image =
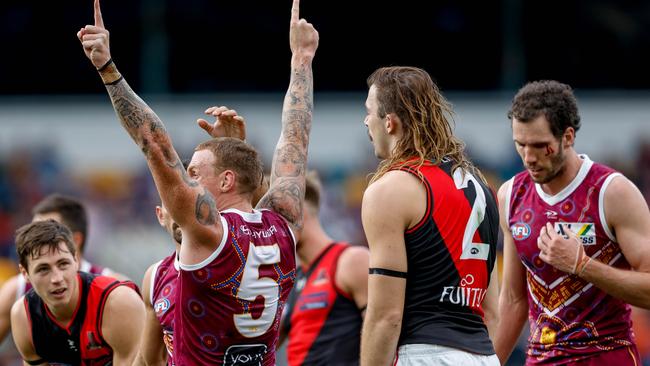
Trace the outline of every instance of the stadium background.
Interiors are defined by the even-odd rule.
[[[456,131],[467,143],[469,153],[486,172],[495,188],[522,168],[511,141],[506,113],[515,91],[528,80],[557,79],[576,88],[583,124],[577,140],[577,150],[621,170],[650,198],[650,55],[650,2],[609,0],[525,2],[521,0],[424,2],[413,0],[386,3],[302,0],[301,15],[316,26],[322,38],[314,65],[315,110],[309,165],[318,170],[325,183],[326,199],[322,220],[334,238],[365,244],[359,221],[359,205],[368,174],[377,165],[363,123],[366,78],[377,66],[412,65],[427,69],[456,108]],[[10,0],[0,3],[0,34],[3,40],[0,65],[0,282],[15,271],[12,232],[30,219],[30,208],[46,194],[57,191],[81,198],[90,208],[90,235],[86,257],[123,272],[139,283],[146,266],[173,251],[170,239],[156,223],[153,210],[158,198],[142,156],[118,123],[100,81],[82,51],[74,33],[92,20],[92,1],[34,2]],[[288,82],[289,63],[288,28],[290,1],[106,0],[102,3],[105,22],[111,33],[111,48],[116,64],[134,89],[160,114],[182,156],[189,157],[194,145],[205,138],[194,122],[208,105],[229,105],[247,118],[250,141],[261,150],[268,165],[279,132],[282,97]],[[635,312],[635,326],[646,365],[650,364],[650,318],[647,311]],[[4,344],[0,365],[14,365],[12,347]]]

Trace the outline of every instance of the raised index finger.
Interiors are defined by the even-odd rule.
[[[296,22],[296,24],[299,20],[299,8],[300,0],[293,0],[293,3],[291,13],[291,22]]]
[[[103,18],[102,17],[99,0],[94,0],[94,14],[95,26],[102,28],[104,28]]]

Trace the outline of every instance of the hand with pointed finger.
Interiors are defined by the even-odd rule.
[[[293,0],[290,28],[290,45],[293,55],[310,58],[314,57],[319,41],[319,35],[313,26],[304,19],[299,19],[299,10],[300,0]]]
[[[244,141],[246,137],[246,128],[244,118],[238,115],[236,111],[223,106],[206,108],[205,114],[216,118],[215,122],[211,125],[206,119],[198,119],[197,124],[213,138],[222,137],[230,137],[237,138]]]
[[[584,255],[584,248],[574,233],[564,224],[559,224],[563,233],[557,233],[551,223],[547,223],[541,230],[537,241],[540,252],[539,256],[543,261],[564,272],[574,274]]]
[[[79,30],[77,36],[81,43],[85,53],[92,63],[98,69],[105,65],[111,58],[109,44],[109,32],[105,29],[100,8],[99,0],[94,0],[94,25],[87,25]]]

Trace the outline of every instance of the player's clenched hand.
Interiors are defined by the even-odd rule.
[[[541,228],[537,243],[540,250],[540,259],[558,269],[566,273],[575,274],[581,261],[585,255],[583,246],[572,231],[568,227],[561,224],[562,234],[557,233],[551,223],[548,223]]]
[[[211,125],[206,119],[198,119],[197,124],[213,138],[222,137],[230,137],[237,138],[244,141],[246,137],[246,128],[244,118],[238,115],[236,111],[223,106],[218,107],[214,106],[209,108],[205,112],[205,114],[215,117],[216,121]]]
[[[99,68],[105,65],[111,58],[109,44],[109,32],[105,29],[100,8],[99,0],[94,0],[94,25],[87,25],[78,31],[77,36],[81,43],[85,53],[95,67]]]
[[[295,55],[310,57],[314,57],[319,41],[319,35],[313,26],[304,19],[299,19],[299,8],[300,0],[293,0],[293,4],[291,12],[290,35],[290,45],[292,53]]]

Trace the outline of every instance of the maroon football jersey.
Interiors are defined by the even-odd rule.
[[[156,316],[161,326],[163,333],[163,339],[167,352],[167,365],[174,365],[173,358],[174,314],[176,290],[176,285],[178,274],[178,264],[176,252],[155,264],[152,272],[152,276],[149,301],[153,307]]]
[[[568,363],[594,356],[604,351],[633,345],[633,336],[629,305],[607,294],[581,278],[558,270],[540,259],[537,241],[541,228],[549,221],[559,231],[559,223],[566,225],[574,232],[585,249],[585,253],[595,260],[620,268],[630,268],[606,220],[604,209],[604,193],[611,180],[620,174],[603,165],[592,162],[587,156],[581,155],[583,162],[575,179],[559,193],[552,196],[545,193],[539,185],[533,182],[528,172],[519,173],[511,181],[505,204],[507,208],[506,217],[517,251],[526,270],[528,293],[530,333],[527,365]]]
[[[194,265],[179,264],[174,325],[174,359],[176,365],[275,365],[275,350],[278,339],[280,318],[286,301],[294,282],[296,265],[295,240],[285,220],[278,214],[268,210],[255,211],[251,213],[230,209],[221,212],[221,220],[224,230],[224,235],[216,250],[202,262]]]

